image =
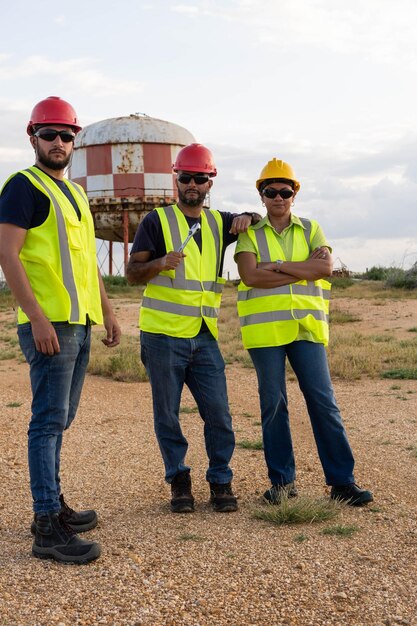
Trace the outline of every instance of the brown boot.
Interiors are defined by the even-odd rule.
[[[171,483],[171,493],[172,497],[171,502],[171,511],[175,513],[186,513],[194,511],[194,498],[191,489],[191,481],[190,470],[182,471],[174,477]]]
[[[210,500],[213,506],[214,511],[219,512],[232,512],[236,511],[238,507],[237,503],[237,499],[232,490],[231,486],[231,482],[224,484],[210,483]]]

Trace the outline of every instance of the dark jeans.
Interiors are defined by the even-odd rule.
[[[188,447],[188,443],[182,432],[179,417],[180,400],[184,384],[189,388],[195,400],[204,423],[204,436],[209,465],[206,475],[207,481],[224,484],[231,480],[232,474],[229,463],[234,450],[235,441],[227,395],[224,361],[219,349],[217,342],[209,332],[204,332],[191,339],[178,338],[160,334],[148,333],[141,331],[141,358],[149,377],[152,389],[154,416],[154,428],[165,466],[165,479],[170,483],[175,475],[189,468],[185,463],[185,458]]]
[[[39,513],[60,510],[60,456],[63,431],[69,427],[75,416],[78,406],[89,358],[90,346],[90,326],[64,323],[54,323],[60,346],[60,352],[52,356],[45,355],[36,350],[30,323],[18,325],[18,336],[22,351],[30,367],[30,376],[32,392],[32,414],[28,434],[28,452],[30,479],[34,512]]]
[[[285,361],[287,356],[296,376],[307,406],[320,459],[328,485],[346,485],[354,482],[353,470],[354,460],[334,394],[330,377],[325,349],[322,344],[305,341],[297,341],[283,346],[248,349],[257,373],[261,410],[265,458],[271,483],[281,485],[287,484],[295,479],[295,463],[290,429],[285,379]]]

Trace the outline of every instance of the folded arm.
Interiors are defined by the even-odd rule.
[[[325,247],[315,249],[306,261],[295,262],[291,261],[285,261],[278,266],[275,262],[256,262],[256,255],[250,252],[242,252],[237,255],[237,261],[239,274],[244,283],[249,287],[269,288],[281,286],[294,283],[303,280],[313,281],[330,276],[333,264],[330,251]]]

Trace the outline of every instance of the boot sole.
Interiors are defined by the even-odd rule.
[[[223,505],[217,506],[213,504],[213,508],[214,512],[224,513],[235,512],[239,509],[237,504],[233,504]]]
[[[171,505],[171,512],[176,513],[190,513],[194,512],[194,506],[192,505],[183,505],[175,506]]]
[[[98,558],[101,554],[101,550],[98,544],[96,544],[85,554],[80,556],[62,555],[59,551],[54,548],[41,548],[37,546],[32,546],[32,553],[36,558],[45,559],[51,559],[61,563],[85,564]]]
[[[92,521],[83,525],[75,525],[67,522],[67,525],[76,533],[82,533],[92,529],[96,527],[98,522],[98,520],[97,515]],[[36,527],[35,522],[32,522],[31,527],[31,535],[35,535],[36,531]]]
[[[349,499],[346,499],[339,496],[340,497],[331,497],[330,499],[345,505],[351,506],[362,507],[374,501],[373,497],[362,500],[354,497]]]

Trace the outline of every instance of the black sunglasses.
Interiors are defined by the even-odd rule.
[[[73,132],[66,130],[62,130],[60,131],[52,129],[44,129],[38,131],[34,133],[35,136],[40,138],[48,142],[54,141],[58,135],[62,141],[62,142],[67,143],[73,142],[75,138],[75,134]]]
[[[180,183],[185,184],[189,184],[191,180],[194,180],[195,184],[200,185],[204,184],[208,182],[210,178],[208,175],[200,174],[190,174],[185,173],[178,175],[177,179]]]
[[[278,194],[282,199],[288,199],[290,198],[294,195],[294,191],[290,189],[286,188],[280,189],[279,190],[274,188],[268,187],[270,188],[267,188],[262,192],[267,198],[272,199],[276,198]]]

